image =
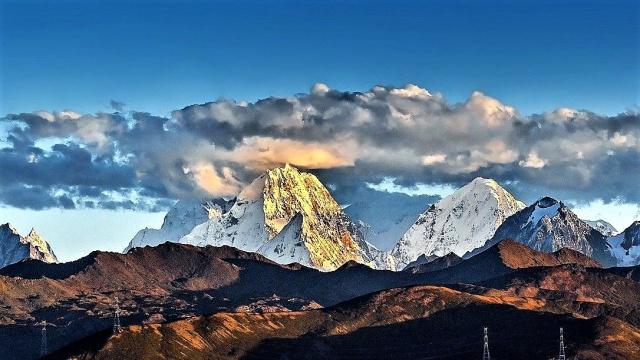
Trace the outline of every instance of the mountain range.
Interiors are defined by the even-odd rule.
[[[322,183],[313,175],[287,165],[265,172],[242,190],[235,199],[180,200],[170,209],[159,229],[143,229],[136,234],[124,251],[146,246],[156,246],[167,241],[202,246],[231,246],[241,250],[260,254],[273,261],[283,264],[296,263],[325,271],[332,271],[353,260],[373,268],[398,271],[422,264],[422,268],[436,268],[458,262],[457,257],[470,258],[504,239],[513,239],[539,251],[550,252],[567,247],[589,256],[606,266],[632,266],[640,263],[640,231],[637,221],[620,233],[604,220],[586,221],[580,219],[561,201],[546,196],[527,207],[492,179],[477,178],[446,197],[429,206],[420,214],[414,204],[392,221],[393,226],[388,224],[376,236],[387,233],[397,235],[400,228],[407,228],[390,250],[384,251],[365,240],[373,227],[361,219],[350,217]],[[20,236],[8,223],[0,227],[0,267],[28,258],[41,259],[48,262],[57,261],[48,243],[34,230],[25,237]],[[357,210],[367,202],[362,201],[347,205],[350,215],[369,214],[371,209]],[[445,257],[427,266],[426,264],[440,257]]]
[[[161,229],[142,229],[131,241],[125,251],[142,246],[154,246],[166,241],[197,245],[232,246],[245,251],[255,252],[281,264],[296,263],[326,271],[334,270],[349,261],[355,261],[377,269],[402,270],[422,258],[422,264],[428,259],[445,256],[470,257],[504,239],[513,239],[541,251],[551,252],[567,247],[592,257],[606,266],[639,264],[638,233],[632,233],[633,226],[619,234],[611,225],[601,220],[592,222],[580,220],[563,202],[545,196],[528,207],[492,179],[477,178],[446,197],[429,206],[420,214],[413,203],[409,207],[412,211],[399,211],[400,216],[373,237],[378,242],[396,244],[388,251],[382,251],[366,240],[372,229],[371,225],[353,215],[366,214],[371,221],[370,206],[364,201],[355,202],[343,208],[333,197],[328,189],[314,176],[288,165],[265,172],[244,189],[235,199],[210,199],[198,201],[179,201],[167,214]],[[382,234],[399,237],[395,240],[379,239]],[[401,236],[399,229],[405,229]]]
[[[352,261],[331,272],[324,272],[297,265],[280,265],[258,254],[241,251],[231,247],[194,246],[169,242],[155,247],[135,248],[125,254],[96,252],[70,263],[50,264],[37,260],[27,260],[0,269],[0,346],[13,349],[3,355],[8,359],[32,359],[38,357],[41,332],[35,324],[45,321],[49,324],[47,338],[51,358],[187,358],[271,358],[319,347],[310,358],[331,358],[328,354],[343,353],[354,348],[362,348],[353,356],[382,358],[386,347],[397,349],[399,358],[412,358],[414,348],[423,343],[408,335],[425,332],[429,335],[429,346],[420,349],[436,358],[446,358],[447,349],[457,348],[459,358],[474,358],[481,347],[481,326],[490,326],[497,355],[524,358],[530,350],[546,356],[558,348],[554,336],[541,334],[563,326],[571,336],[567,353],[595,352],[594,359],[629,358],[640,346],[640,337],[636,336],[640,322],[640,284],[620,268],[603,269],[597,262],[574,250],[563,249],[553,253],[541,253],[515,241],[503,241],[475,256],[440,270],[421,272],[375,270]],[[123,331],[112,333],[115,302],[119,305]],[[625,342],[606,336],[617,332]],[[538,347],[527,338],[541,342]]]
[[[563,248],[569,248],[591,257],[608,267],[617,265],[619,261],[616,257],[616,250],[607,241],[607,237],[580,219],[567,207],[561,201],[548,197],[544,197],[505,220],[498,228],[492,238],[488,240],[482,248],[476,249],[475,253],[481,252],[485,248],[507,238],[516,240],[536,250],[546,252],[556,251]],[[472,256],[475,252],[471,252],[467,257]]]

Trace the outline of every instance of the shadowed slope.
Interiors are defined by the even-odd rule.
[[[482,350],[482,326],[489,326],[492,355],[498,358],[548,358],[557,353],[557,334],[559,326],[565,328],[568,355],[590,353],[593,359],[614,358],[631,358],[640,347],[640,336],[637,328],[615,319],[605,317],[588,320],[527,310],[522,300],[473,295],[441,287],[419,286],[411,288],[387,290],[357,298],[324,310],[301,312],[258,314],[234,314],[226,313],[163,324],[130,327],[120,334],[113,336],[103,345],[98,344],[98,350],[79,351],[84,359],[110,359],[114,358],[235,359],[295,358],[314,359],[392,358],[399,359],[431,358],[446,359],[475,359]],[[616,337],[610,336],[614,332],[618,332]]]
[[[422,256],[412,263],[411,263],[402,271],[407,271],[415,274],[418,273],[423,273],[441,270],[454,266],[458,264],[464,260],[454,253],[450,253],[446,255],[429,260],[426,256]]]
[[[629,283],[638,284],[595,268],[576,267],[574,277],[583,279],[582,288],[552,289],[542,281],[535,282],[535,275],[557,267],[538,267],[572,261],[588,265],[596,265],[572,253],[540,254],[512,242],[505,242],[451,268],[422,274],[374,270],[355,262],[349,262],[333,272],[322,272],[297,265],[278,265],[261,256],[227,247],[199,247],[169,243],[157,247],[135,249],[126,254],[96,252],[87,257],[68,264],[43,264],[32,262],[17,264],[3,270],[0,279],[0,346],[15,348],[20,358],[34,358],[39,350],[31,345],[38,342],[40,334],[34,323],[45,320],[56,325],[48,334],[50,349],[58,349],[76,340],[110,329],[115,296],[119,297],[123,324],[156,323],[224,311],[279,311],[328,306],[365,294],[391,288],[433,283],[477,283],[521,272],[519,276],[497,280],[494,286],[506,289],[508,296],[513,296],[520,287],[538,286],[541,291],[531,293],[546,305],[538,308],[556,312],[586,315],[610,314],[631,321],[636,299],[626,295],[614,298]],[[578,299],[575,294],[581,294],[588,303],[588,310],[583,310],[584,303],[572,304]],[[616,312],[607,308],[615,305],[628,310]],[[601,299],[612,304],[594,302],[588,299]],[[522,270],[517,268],[531,265],[539,266]],[[484,295],[487,290],[483,288],[476,293]],[[525,258],[513,258],[522,253]]]

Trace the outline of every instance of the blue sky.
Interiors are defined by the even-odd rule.
[[[443,94],[448,104],[464,103],[476,89],[515,108],[523,115],[536,114],[562,107],[585,109],[606,116],[637,109],[640,102],[640,6],[637,0],[582,1],[550,0],[494,1],[449,0],[445,1],[175,1],[143,2],[83,1],[0,1],[0,116],[39,110],[56,111],[68,109],[81,113],[112,112],[111,100],[125,103],[125,110],[168,116],[173,110],[222,98],[253,101],[269,97],[285,97],[307,92],[318,81],[341,91],[366,91],[377,85],[401,87],[409,83]],[[138,210],[57,209],[38,210],[5,206],[0,208],[0,222],[10,221],[25,233],[32,225],[41,230],[64,260],[76,258],[95,248],[120,251],[139,227],[160,225],[162,213]],[[627,199],[624,205],[579,199],[584,217],[602,217],[621,227],[640,216],[637,203]],[[39,139],[40,143],[56,144],[56,139]],[[569,194],[565,188],[557,190],[558,197]],[[552,185],[540,189],[556,194]],[[457,186],[463,178],[449,178]],[[515,165],[528,159],[515,159]]]
[[[126,103],[133,109],[161,114],[184,106],[223,97],[246,100],[304,92],[316,81],[344,90],[365,90],[376,84],[393,85],[415,84],[440,92],[453,101],[463,101],[473,90],[481,90],[528,114],[563,106],[613,114],[638,104],[639,73],[638,2],[623,0],[601,1],[459,1],[285,1],[157,2],[31,1],[2,1],[2,113],[67,109],[88,112],[107,110],[111,98]]]

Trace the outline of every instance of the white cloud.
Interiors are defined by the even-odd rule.
[[[439,164],[445,162],[446,158],[446,154],[440,153],[435,153],[437,154],[432,154],[426,155],[422,157],[422,161],[423,165],[430,166],[430,165]]]
[[[193,174],[196,182],[201,188],[211,195],[221,197],[235,195],[240,191],[241,184],[234,176],[233,170],[227,167],[222,167],[221,171],[219,171],[211,164],[200,163],[183,170],[187,174]]]
[[[312,86],[311,91],[311,93],[315,95],[323,95],[326,93],[330,91],[330,89],[326,84],[322,83],[316,83]]]
[[[538,169],[542,168],[546,165],[546,161],[544,159],[540,158],[536,151],[532,151],[534,152],[529,153],[526,159],[527,160],[523,160],[519,161],[519,165],[523,167],[533,168]],[[581,155],[582,157],[582,153],[578,153]]]
[[[480,92],[474,92],[464,103],[450,104],[441,95],[411,84],[399,88],[378,86],[363,92],[341,92],[319,82],[311,88],[310,93],[281,98],[271,97],[251,103],[222,100],[174,111],[168,119],[131,111],[126,114],[77,114],[73,112],[42,112],[9,116],[9,121],[21,125],[12,129],[11,152],[0,153],[5,164],[15,166],[15,170],[0,175],[0,180],[33,184],[65,183],[56,178],[67,171],[56,168],[86,160],[106,173],[117,164],[122,184],[130,175],[132,184],[158,196],[175,197],[199,196],[203,193],[232,193],[265,169],[287,163],[310,169],[336,169],[329,177],[334,186],[341,182],[377,182],[386,177],[392,177],[405,187],[426,182],[459,185],[478,176],[493,177],[524,189],[534,184],[544,191],[554,189],[574,197],[611,199],[618,196],[640,202],[640,190],[629,181],[628,170],[639,167],[640,137],[640,121],[637,113],[632,112],[611,117],[565,108],[530,116],[521,116],[516,109]],[[25,167],[32,143],[41,148],[37,164],[50,172],[50,176],[32,174]],[[60,145],[70,142],[78,147],[40,147],[43,142]],[[99,175],[90,173],[83,176],[97,184]],[[74,162],[66,161],[65,156],[73,157]]]
[[[408,84],[403,88],[395,88],[390,90],[390,94],[401,97],[426,99],[431,97],[432,95],[425,89],[412,84]]]

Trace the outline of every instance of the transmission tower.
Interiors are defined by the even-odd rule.
[[[564,344],[563,333],[563,329],[561,326],[560,331],[559,349],[559,353],[558,360],[566,360]]]
[[[483,356],[483,360],[490,360],[489,344],[488,339],[488,328],[486,327],[484,327],[484,343]]]
[[[41,322],[36,324],[36,325],[40,325],[42,326],[41,331],[41,342],[40,357],[44,356],[48,353],[47,344],[47,332],[46,328],[47,324],[46,319]]]
[[[121,310],[119,306],[118,298],[116,297],[115,296],[114,316],[113,332],[116,333],[122,332],[121,331],[120,316]]]

